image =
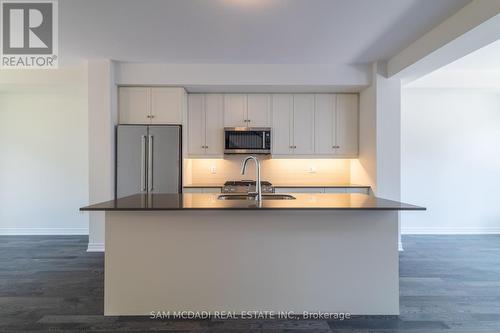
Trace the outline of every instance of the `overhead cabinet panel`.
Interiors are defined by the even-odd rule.
[[[206,155],[223,155],[224,142],[223,124],[223,94],[205,94],[205,137]]]
[[[229,127],[247,127],[247,94],[224,94],[224,126]]]
[[[183,101],[185,92],[183,88],[167,87],[155,87],[151,89],[151,122],[154,124],[182,124],[182,115]]]
[[[341,157],[356,157],[358,154],[358,95],[354,94],[339,94],[337,97],[337,107],[336,120],[337,124],[336,131],[336,147],[335,154]]]
[[[356,158],[358,153],[358,94],[190,94],[188,113],[188,153],[191,157],[214,156],[222,156],[224,152],[223,127],[272,127],[272,154],[278,157],[297,156],[340,158]]]
[[[190,157],[213,156],[219,157],[223,155],[223,94],[190,94],[188,100],[188,154]]]
[[[274,94],[272,97],[272,131],[271,135],[272,139],[272,155],[289,155],[293,154],[293,140],[292,136],[293,120],[293,95],[289,94]]]
[[[119,122],[121,124],[147,124],[151,123],[150,114],[150,89],[146,87],[120,87],[118,92]]]
[[[269,94],[247,94],[247,127],[266,127],[270,126],[271,116],[271,98]]]
[[[178,87],[120,87],[118,93],[119,99],[118,103],[119,119],[119,124],[173,124],[177,125],[182,124],[182,116],[185,109],[185,104],[186,94],[184,88]]]
[[[204,104],[205,94],[189,94],[188,101],[188,136],[187,140],[188,144],[188,155],[205,155],[205,115]]]
[[[315,94],[315,153],[321,155],[329,155],[334,154],[336,142],[335,140],[336,134],[336,95],[332,94]]]
[[[307,154],[314,154],[314,107],[315,103],[313,94],[293,94],[293,144],[294,154],[300,155]]]

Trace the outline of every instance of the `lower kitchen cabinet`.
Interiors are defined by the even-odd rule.
[[[183,190],[184,193],[221,193],[221,188],[219,187],[202,187],[204,188],[198,187],[184,187]]]
[[[353,193],[370,194],[370,187],[275,187],[275,192],[278,193]]]
[[[349,192],[347,191],[352,189],[348,188],[339,188],[336,187],[332,188],[324,188],[324,193],[352,193],[350,190]]]
[[[275,187],[275,193],[356,193],[369,194],[370,189],[367,187]],[[221,187],[184,187],[183,190],[184,193],[221,193]]]
[[[298,188],[285,187],[281,188],[279,187],[275,187],[275,193],[324,193],[324,188],[312,187],[313,188],[296,187]]]

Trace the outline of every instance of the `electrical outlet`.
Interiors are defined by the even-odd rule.
[[[211,166],[210,169],[211,174],[216,174],[216,166]]]
[[[316,173],[316,166],[310,166],[308,170],[309,173]]]

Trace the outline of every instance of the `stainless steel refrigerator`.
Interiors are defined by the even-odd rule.
[[[116,184],[115,193],[118,198],[139,193],[178,193],[182,192],[181,141],[181,127],[174,125],[118,125],[116,135]]]

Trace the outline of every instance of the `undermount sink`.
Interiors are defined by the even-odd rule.
[[[255,201],[257,197],[250,195],[242,195],[228,194],[226,195],[219,195],[218,198],[220,200],[250,200]],[[262,196],[262,200],[292,200],[296,199],[294,196],[286,194],[263,194]]]

